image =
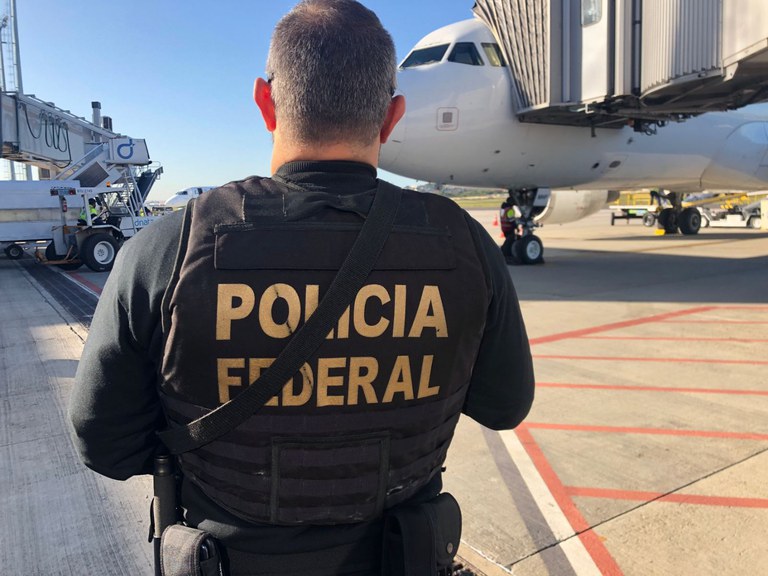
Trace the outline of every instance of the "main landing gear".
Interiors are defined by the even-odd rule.
[[[702,216],[698,209],[692,207],[682,208],[682,202],[683,198],[681,193],[669,192],[663,196],[672,206],[662,209],[659,213],[657,218],[658,228],[664,230],[665,234],[676,234],[679,232],[685,235],[694,235],[698,233],[702,225]]]
[[[521,189],[519,190],[509,190],[509,198],[502,204],[500,223],[505,239],[501,249],[508,263],[539,264],[544,262],[543,255],[544,250],[542,240],[532,233],[538,225],[534,220],[538,207],[545,206],[549,196],[536,189]]]

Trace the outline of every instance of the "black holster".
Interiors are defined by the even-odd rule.
[[[223,576],[220,552],[215,540],[211,535],[204,531],[179,524],[175,524],[163,530],[160,551],[161,576]]]
[[[461,535],[461,513],[458,503],[450,493],[444,493],[431,500],[421,504],[399,506],[387,511],[384,526],[382,565],[382,576],[440,576],[450,574],[452,563],[458,549]]]
[[[180,510],[177,503],[177,493],[178,479],[175,472],[172,455],[157,455],[154,464],[154,497],[152,502],[150,536],[154,544],[155,568],[155,576],[219,576],[223,574],[220,551],[214,538],[206,532],[181,524]]]

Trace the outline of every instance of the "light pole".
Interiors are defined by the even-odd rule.
[[[3,33],[8,24],[9,17],[6,13],[0,21],[0,91],[6,91],[5,74],[4,49],[2,37]]]

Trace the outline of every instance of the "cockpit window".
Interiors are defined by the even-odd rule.
[[[188,195],[188,194],[187,190],[184,190],[177,192],[176,195]]]
[[[441,61],[443,58],[448,48],[449,44],[444,44],[415,50],[414,49],[401,65],[402,69],[425,65]]]
[[[486,56],[491,66],[498,67],[505,67],[506,65],[504,60],[503,55],[498,44],[492,43],[481,43]]]
[[[455,44],[454,48],[447,61],[475,66],[480,66],[484,65],[479,53],[474,43],[468,42],[460,42]]]

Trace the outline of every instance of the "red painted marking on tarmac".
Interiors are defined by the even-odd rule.
[[[768,499],[756,498],[723,497],[685,494],[670,494],[661,498],[662,501],[666,501],[677,502],[685,504],[694,504],[716,506],[753,508],[768,508]]]
[[[605,547],[601,539],[594,531],[576,507],[559,478],[551,466],[530,432],[525,422],[515,429],[516,434],[564,515],[578,536],[600,571],[604,576],[622,576],[623,573],[614,559]]]
[[[557,355],[535,354],[533,358],[542,359],[581,360],[608,361],[652,362],[671,363],[694,363],[717,364],[759,365],[768,365],[768,361],[750,360],[709,359],[707,358],[666,358],[650,357],[646,356],[642,357],[618,357],[596,356],[568,355]]]
[[[716,394],[768,396],[768,390],[723,389],[699,388],[672,387],[654,386],[620,385],[587,384],[575,383],[536,382],[536,387],[580,389],[614,390],[619,391],[634,391],[667,392],[693,393]]]
[[[687,319],[685,320],[677,320],[673,323],[682,324],[719,324],[752,325],[763,325],[768,324],[768,321],[742,320],[710,319],[712,320],[693,320]],[[669,320],[660,320],[661,323],[671,322]]]
[[[573,424],[566,424],[535,422],[525,422],[526,428],[565,431],[574,431],[608,433],[663,435],[711,438],[717,438],[747,440],[768,441],[768,434],[701,430],[632,427],[601,426]]]
[[[582,337],[588,335],[651,323],[660,322],[683,316],[713,311],[718,308],[714,306],[703,306],[678,311],[659,314],[647,317],[618,322],[577,330],[532,339],[528,340],[531,345],[541,344]]]
[[[768,343],[768,339],[723,338],[707,337],[667,337],[645,336],[582,336],[581,339],[599,340],[634,341],[665,341],[688,342],[716,342],[739,343]]]
[[[726,497],[676,493],[669,494],[641,491],[633,491],[597,488],[566,486],[565,491],[570,496],[579,496],[619,500],[651,501],[655,500],[667,502],[713,506],[768,509],[768,499],[760,498]]]
[[[102,292],[102,288],[94,283],[88,280],[81,275],[75,272],[68,272],[69,276],[75,280],[88,288],[96,293],[100,295]]]

